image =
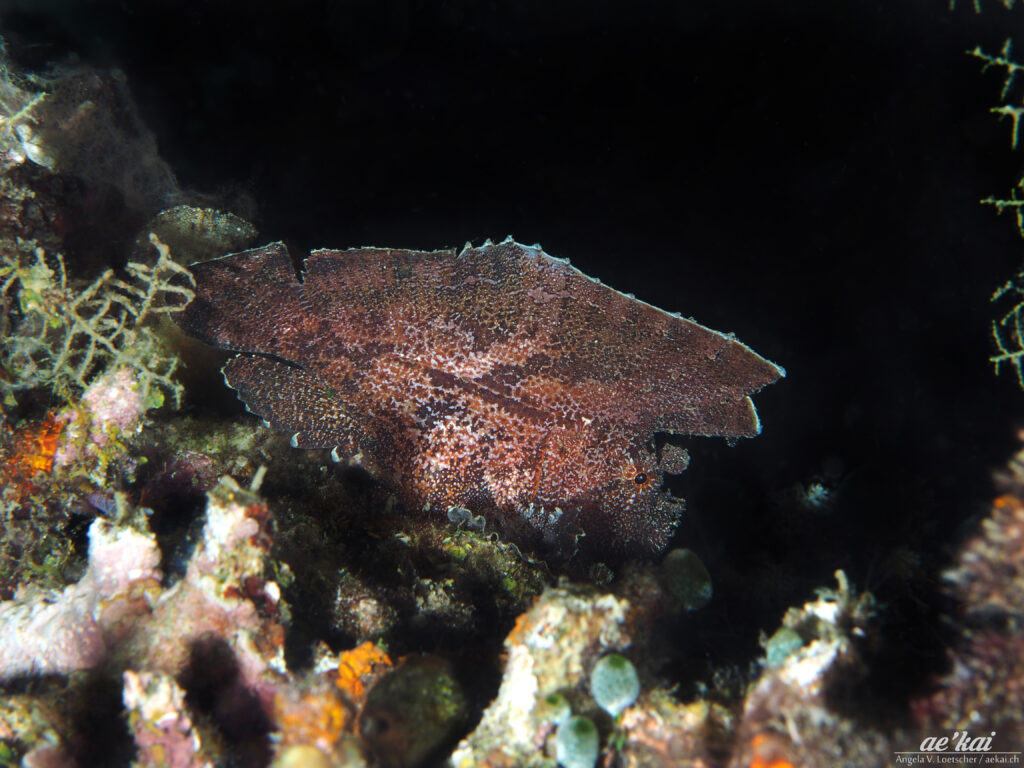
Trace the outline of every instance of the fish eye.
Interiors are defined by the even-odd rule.
[[[636,485],[641,485],[645,484],[648,480],[648,475],[642,471],[638,471],[635,475],[633,479]]]

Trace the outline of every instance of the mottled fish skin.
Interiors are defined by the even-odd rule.
[[[305,262],[300,284],[284,244],[275,243],[192,266],[198,287],[196,298],[178,318],[185,331],[211,344],[240,353],[224,367],[225,378],[249,408],[275,428],[292,433],[294,447],[331,449],[334,459],[358,464],[389,483],[409,509],[464,509],[481,514],[515,540],[568,555],[582,534],[599,547],[642,552],[656,552],[668,544],[682,505],[662,490],[663,474],[683,471],[687,453],[669,444],[655,452],[655,433],[737,437],[758,435],[761,426],[749,395],[784,375],[784,371],[732,338],[613,290],[538,248],[507,240],[497,244],[429,252],[379,248],[313,251]]]

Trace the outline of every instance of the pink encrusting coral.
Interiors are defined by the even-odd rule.
[[[103,661],[116,634],[149,614],[149,597],[159,586],[159,551],[152,537],[129,528],[120,528],[98,518],[90,528],[89,567],[82,579],[56,595],[25,589],[13,600],[0,603],[0,681],[27,674],[67,673],[93,667]]]
[[[269,669],[283,670],[283,629],[278,620],[280,589],[275,582],[263,578],[271,543],[270,514],[265,503],[254,493],[242,489],[226,476],[208,495],[207,518],[202,538],[189,562],[184,578],[154,600],[151,617],[143,631],[134,633],[125,651],[126,656],[142,668],[180,675],[188,663],[196,642],[210,643],[214,638],[232,649],[242,683],[251,688],[257,687],[263,674]]]
[[[282,628],[275,618],[280,592],[275,583],[261,580],[271,540],[268,534],[269,514],[263,501],[225,477],[209,495],[205,533],[190,563],[185,577],[169,589],[161,588],[160,553],[154,536],[146,530],[97,518],[90,528],[89,564],[84,577],[58,594],[38,594],[26,588],[13,600],[0,603],[0,681],[31,673],[70,673],[113,660],[127,668],[181,675],[198,639],[220,638],[236,655],[246,684],[254,684],[269,668],[281,665]],[[142,515],[135,515],[134,526],[145,526]]]
[[[147,415],[155,402],[146,398],[137,370],[124,367],[101,372],[75,401],[37,421],[25,421],[12,428],[0,422],[0,597],[10,597],[21,581],[51,588],[67,584],[64,573],[75,548],[68,527],[76,511],[113,507],[113,489],[121,487],[143,461],[134,451],[136,439],[147,422]]]
[[[145,413],[151,405],[146,403],[141,392],[140,385],[132,370],[124,367],[104,373],[90,384],[77,404],[66,409],[58,418],[65,424],[62,438],[54,457],[54,466],[58,468],[81,468],[101,483],[110,459],[123,448],[123,441],[141,430]]]
[[[29,673],[66,673],[89,668],[101,663],[111,645],[132,629],[136,620],[150,611],[161,581],[160,551],[151,533],[96,518],[89,529],[89,565],[82,580],[56,594],[33,591],[32,586],[21,589],[14,599],[0,604],[0,680]],[[129,368],[102,373],[85,391],[80,401],[53,417],[55,439],[51,459],[36,471],[87,479],[101,485],[112,462],[125,456],[125,441],[140,430],[147,407],[134,374]],[[48,477],[40,483],[52,482],[54,477]]]
[[[185,694],[171,677],[158,673],[128,671],[124,673],[123,701],[128,714],[129,726],[139,753],[134,764],[140,768],[212,768],[214,761],[205,754],[204,745],[185,706]]]
[[[137,430],[147,407],[139,390],[139,386],[129,369],[121,368],[105,374],[88,387],[80,400],[91,416],[89,437],[91,441],[101,445],[109,443],[111,431],[121,434],[131,434]]]
[[[187,681],[217,682],[212,691],[219,726],[229,732],[249,727],[251,739],[232,748],[264,754],[270,750],[267,734],[277,730],[275,743],[290,754],[308,747],[330,759],[343,754],[361,761],[356,715],[364,704],[370,683],[391,667],[387,655],[371,643],[341,654],[322,653],[315,672],[297,678],[286,669],[280,587],[266,575],[272,541],[271,514],[264,500],[225,476],[207,495],[206,526],[182,578],[170,588],[161,587],[160,552],[155,538],[147,529],[146,519],[119,497],[115,522],[97,518],[90,527],[89,565],[83,578],[54,595],[24,589],[12,600],[0,603],[0,682],[36,674],[66,674],[103,667],[123,674],[123,701],[137,752],[136,765],[205,768],[224,756],[225,748],[218,738],[207,743],[184,696]],[[309,717],[315,717],[320,726],[311,728]]]
[[[268,510],[259,497],[241,489],[228,477],[209,493],[205,534],[189,565],[185,578],[169,589],[161,589],[160,553],[154,536],[147,531],[97,518],[90,527],[89,565],[83,578],[56,595],[24,590],[13,600],[0,603],[0,681],[28,673],[65,673],[92,668],[115,654],[130,667],[181,674],[196,639],[217,637],[240,650],[238,657],[245,679],[252,684],[272,665],[283,666],[280,656],[283,631],[274,618],[281,592],[275,583],[261,579],[270,543]]]

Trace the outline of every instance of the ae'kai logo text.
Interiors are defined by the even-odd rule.
[[[955,766],[978,765],[1020,765],[1022,753],[997,751],[992,748],[997,734],[994,730],[987,736],[978,735],[973,737],[967,730],[953,732],[952,736],[929,736],[922,740],[918,751],[895,752],[895,764],[900,765],[926,765],[930,764]]]

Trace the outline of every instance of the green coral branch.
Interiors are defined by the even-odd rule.
[[[1024,66],[1011,59],[1012,40],[1007,38],[999,55],[993,56],[986,53],[978,46],[966,53],[983,61],[982,72],[987,71],[991,68],[995,67],[1007,69],[1000,97],[1001,101],[1006,99],[1012,86],[1017,73],[1024,70]]]
[[[980,201],[983,204],[994,206],[997,210],[997,214],[1001,214],[1005,209],[1013,209],[1016,216],[1018,230],[1022,237],[1024,237],[1024,200],[1017,197],[1016,189],[1012,189],[1010,199],[998,199],[990,196]]]
[[[1020,119],[1024,111],[1024,107],[1012,107],[1008,105],[1002,105],[990,109],[991,112],[997,114],[1001,117],[1009,116],[1012,120],[1012,127],[1011,148],[1016,149],[1018,145]]]
[[[997,375],[1003,366],[1010,365],[1015,369],[1020,387],[1024,390],[1024,291],[1011,280],[1001,286],[994,292],[991,301],[995,302],[1010,294],[1016,293],[1018,300],[1014,306],[998,320],[992,322],[992,334],[998,353],[990,356],[989,360],[994,366]]]
[[[1007,312],[992,322],[991,333],[997,351],[988,357],[997,375],[1007,366],[1014,367],[1020,387],[1024,390],[1024,286],[1024,270],[1015,279],[1011,279],[997,289],[991,297],[991,302],[999,302],[1009,297],[1013,304]],[[967,53],[983,62],[982,72],[994,67],[1006,70],[1000,100],[1006,102],[1018,72],[1024,71],[1024,65],[1018,63],[1012,59],[1012,42],[1007,39],[998,55],[990,55],[978,47]],[[1024,238],[1024,199],[1018,195],[1017,188],[1024,189],[1024,178],[1011,191],[1008,199],[991,196],[981,200],[982,204],[994,206],[999,214],[1007,210],[1014,210],[1019,234]],[[1001,117],[1010,117],[1012,121],[1012,149],[1018,148],[1021,118],[1024,114],[1024,106],[1014,106],[1004,103],[990,110]]]
[[[137,375],[145,402],[160,403],[165,390],[179,403],[184,388],[172,378],[179,364],[177,357],[167,353],[149,324],[156,318],[180,311],[194,297],[192,273],[172,260],[168,247],[151,235],[159,257],[153,265],[131,262],[126,266],[127,280],[117,277],[110,268],[79,292],[70,285],[62,255],[49,259],[43,250],[20,242],[20,251],[0,253],[0,301],[7,314],[17,314],[17,321],[9,323],[0,353],[4,376],[0,378],[0,390],[9,402],[16,391],[46,387],[68,402],[98,373],[109,368],[128,367]]]
[[[1005,9],[1010,10],[1014,7],[1016,0],[999,0]],[[975,13],[981,13],[982,10],[981,5],[981,0],[972,0],[972,5]],[[949,10],[951,11],[955,10],[956,4],[956,0],[949,0]]]

